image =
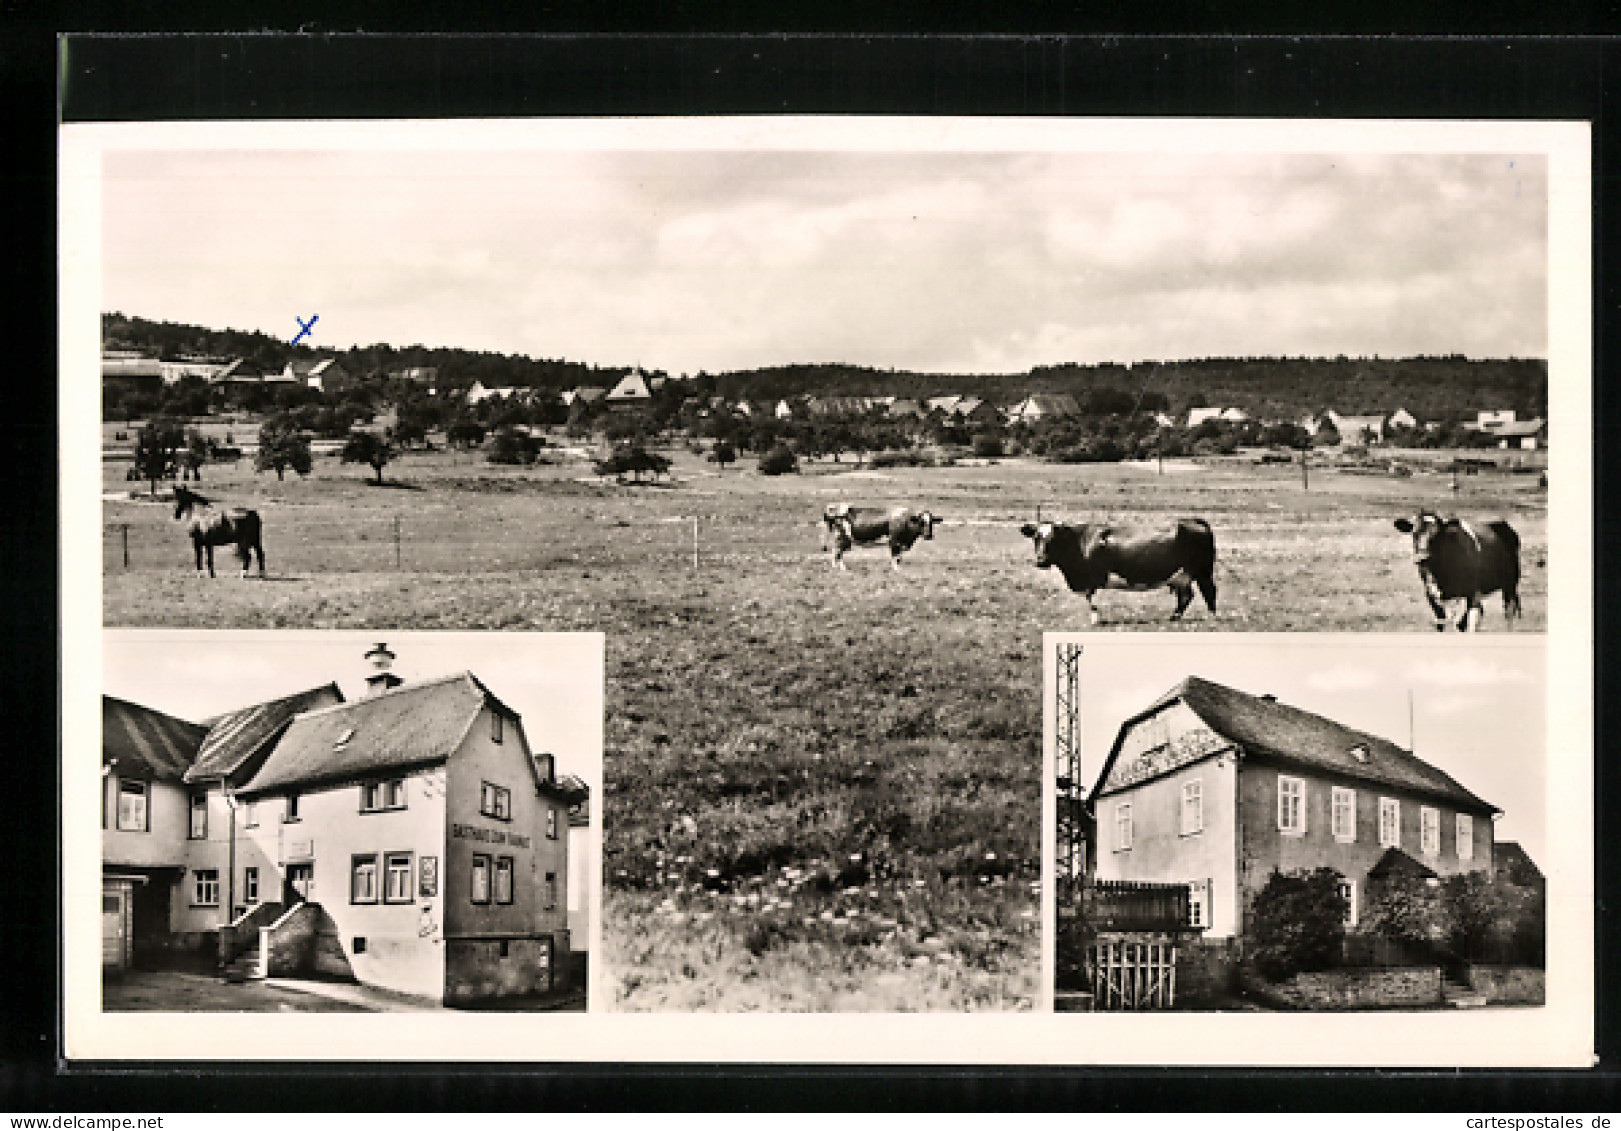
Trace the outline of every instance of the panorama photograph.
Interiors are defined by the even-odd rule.
[[[1042,1001],[1042,632],[1539,633],[1548,627],[1549,159],[1544,152],[1370,150],[1373,133],[1314,152],[1200,144],[1122,147],[922,143],[917,132],[859,144],[784,123],[768,132],[612,133],[610,142],[408,144],[383,126],[352,143],[113,145],[98,165],[100,604],[107,629],[364,630],[378,642],[420,629],[605,633],[602,879],[597,1011],[1034,1011]],[[63,373],[88,414],[95,373]],[[137,702],[201,727],[183,704]],[[262,701],[248,685],[222,712]]]

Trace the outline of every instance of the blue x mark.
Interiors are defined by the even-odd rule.
[[[304,322],[301,318],[295,315],[295,320],[301,327],[300,331],[292,340],[291,344],[296,345],[304,337],[310,333],[313,326],[318,319],[318,314],[312,315],[308,323]]]

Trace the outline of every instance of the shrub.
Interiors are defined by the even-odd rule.
[[[716,441],[709,456],[710,461],[717,463],[723,469],[729,464],[737,461],[737,453],[733,444],[729,440],[722,439]]]
[[[529,465],[534,463],[544,443],[542,439],[526,433],[514,427],[509,426],[499,430],[491,441],[486,459],[491,463],[511,465]]]
[[[779,444],[774,447],[759,460],[758,468],[761,474],[774,476],[798,471],[797,457],[787,445]]]
[[[648,451],[640,445],[622,445],[614,450],[610,456],[594,465],[598,475],[612,475],[622,478],[629,473],[638,483],[644,474],[651,473],[656,479],[670,469],[671,462],[668,458]]]
[[[982,433],[974,436],[972,440],[972,449],[974,456],[982,458],[996,458],[1005,455],[1005,446],[1001,437],[990,433]]]
[[[1297,973],[1329,969],[1339,961],[1348,906],[1339,886],[1343,877],[1332,868],[1323,867],[1310,872],[1283,873],[1275,870],[1252,904],[1254,950],[1252,954],[1256,968],[1269,980],[1282,981]]]
[[[927,453],[910,450],[881,451],[871,457],[870,466],[874,468],[921,467],[933,467],[936,461]]]

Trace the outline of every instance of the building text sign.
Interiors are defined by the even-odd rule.
[[[514,833],[510,833],[505,830],[485,828],[466,824],[452,823],[451,834],[453,838],[464,839],[493,844],[506,844],[527,849],[531,844],[531,836]]]

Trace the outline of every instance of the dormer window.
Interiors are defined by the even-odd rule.
[[[503,742],[503,734],[504,730],[503,721],[503,717],[499,711],[491,711],[491,738],[493,742],[498,743]]]
[[[1352,747],[1350,752],[1353,758],[1359,763],[1366,764],[1370,758],[1370,748],[1365,744],[1359,744]]]
[[[334,749],[341,749],[347,745],[353,738],[356,732],[354,727],[350,727],[334,742]]]

